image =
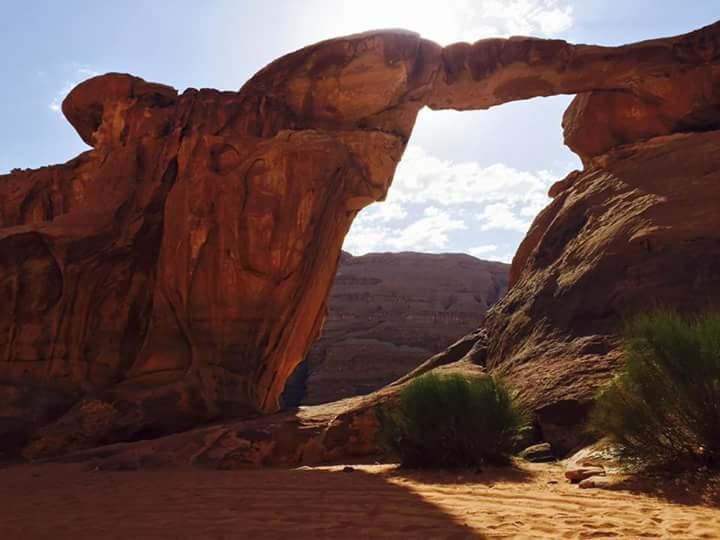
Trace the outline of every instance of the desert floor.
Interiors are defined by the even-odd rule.
[[[480,472],[410,472],[386,465],[355,465],[353,472],[343,472],[342,466],[316,468],[243,470],[239,471],[173,470],[110,472],[93,470],[86,465],[45,464],[0,468],[0,536],[2,540],[68,538],[78,539],[133,538],[283,538],[293,539],[354,538],[451,539],[510,538],[666,538],[671,539],[720,538],[720,508],[708,503],[707,494],[696,488],[666,482],[666,489],[655,487],[652,495],[634,488],[617,491],[581,489],[564,481],[561,465],[526,465],[513,469],[491,469]]]

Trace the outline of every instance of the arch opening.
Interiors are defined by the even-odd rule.
[[[563,143],[561,117],[574,96],[555,96],[511,103],[481,111],[443,111],[421,110],[385,201],[374,203],[359,212],[344,242],[344,250],[328,302],[328,317],[321,335],[288,380],[281,400],[284,408],[322,403],[375,391],[415,369],[420,364],[478,327],[486,310],[503,295],[508,286],[509,263],[537,213],[549,202],[548,188],[582,163]]]

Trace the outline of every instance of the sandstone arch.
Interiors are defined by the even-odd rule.
[[[319,43],[280,58],[256,74],[237,93],[190,89],[179,95],[174,89],[122,74],[108,74],[80,83],[63,102],[64,114],[92,149],[65,164],[0,176],[0,280],[6,298],[0,307],[0,435],[22,446],[33,435],[28,452],[32,455],[182,429],[213,418],[273,412],[286,379],[320,330],[343,239],[356,213],[371,202],[384,199],[420,108],[482,109],[515,100],[558,94],[580,94],[565,116],[566,141],[590,168],[598,165],[609,148],[664,134],[717,127],[720,98],[720,22],[690,34],[618,47],[602,47],[530,38],[491,39],[442,47],[407,31],[372,32]],[[535,244],[531,233],[513,262],[513,282],[517,282]],[[52,286],[35,290],[30,312],[25,300],[33,286],[20,277],[29,275],[41,283],[53,268]],[[638,129],[636,118],[653,118]]]

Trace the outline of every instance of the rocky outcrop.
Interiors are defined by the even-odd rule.
[[[596,167],[574,175],[536,219],[513,262],[513,273],[519,277],[508,293],[488,314],[484,326],[491,338],[486,360],[487,368],[503,373],[537,414],[546,438],[567,451],[580,444],[585,413],[599,386],[610,378],[620,357],[619,338],[625,318],[656,307],[671,308],[688,314],[710,309],[720,301],[720,155],[720,131],[672,135],[618,148],[596,160]]]
[[[87,80],[72,91],[62,105],[65,115],[92,150],[63,165],[0,177],[0,278],[4,299],[0,307],[0,436],[5,448],[31,441],[25,453],[33,457],[110,441],[152,436],[221,417],[274,412],[287,377],[305,355],[321,327],[344,236],[360,208],[385,197],[419,109],[480,109],[519,99],[563,93],[624,92],[663,111],[663,126],[682,131],[714,129],[707,112],[717,110],[720,50],[720,23],[687,35],[619,47],[600,47],[529,38],[493,39],[441,47],[410,32],[375,32],[322,42],[279,59],[255,75],[238,93],[190,89],[179,95],[174,89],[116,73]],[[604,269],[592,287],[616,281],[613,251],[600,252],[592,242],[564,255],[589,221],[605,232],[606,221],[595,222],[588,185],[609,196],[641,181],[631,167],[641,158],[670,167],[672,155],[637,149],[639,158],[603,160],[595,155],[605,143],[582,144],[588,130],[568,129],[591,170],[578,177],[538,219],[515,264],[516,292],[504,301],[487,327],[497,336],[488,355],[489,366],[507,371],[531,395],[530,384],[548,384],[543,406],[560,398],[563,379],[572,391],[571,375],[558,372],[561,358],[576,358],[576,366],[586,366],[580,353],[605,358],[606,346],[591,339],[580,349],[566,345],[561,331],[570,314],[580,314],[568,336],[582,336],[581,327],[603,328],[604,311],[572,286],[591,267]],[[659,236],[658,246],[670,245],[680,250],[671,260],[686,261],[702,247],[693,263],[712,267],[715,236],[693,224]],[[606,215],[611,224],[655,199],[632,187],[626,196],[610,198],[624,213]],[[620,134],[604,139],[629,143],[658,134],[658,130],[630,133],[619,113]],[[691,183],[713,183],[714,163],[704,153]],[[592,100],[572,116],[590,118],[598,100]],[[658,255],[654,264],[637,267],[669,276]],[[689,283],[715,283],[707,268]],[[551,273],[558,255],[573,272]],[[534,353],[531,349],[554,327],[559,330]],[[607,369],[588,366],[589,380]],[[622,249],[640,249],[634,235]],[[597,294],[612,303],[612,289]],[[686,180],[679,191],[696,194]],[[653,287],[641,283],[646,299]],[[688,87],[674,81],[701,81]],[[675,190],[661,195],[675,201]],[[630,272],[623,283],[635,283]]]
[[[716,129],[720,122],[720,107],[718,103],[718,77],[715,69],[699,68],[677,72],[670,72],[662,83],[662,90],[651,96],[637,95],[628,91],[598,91],[577,95],[563,116],[565,143],[582,158],[586,165],[591,165],[591,158],[603,155],[618,146],[678,132],[695,132]],[[707,45],[708,62],[718,61],[712,58],[712,47],[718,47],[711,40]]]
[[[4,440],[22,444],[30,432],[37,432],[28,450],[31,455],[183,429],[212,418],[274,411],[285,380],[319,332],[342,241],[358,209],[383,195],[405,144],[401,137],[377,130],[297,129],[284,108],[250,89],[239,94],[189,90],[179,97],[174,90],[124,75],[107,75],[82,84],[64,101],[64,112],[94,149],[65,165],[16,174],[0,179],[3,201],[0,236],[0,278],[5,296],[0,317],[0,404]]]
[[[303,389],[295,398],[305,404],[323,403],[374,391],[410,372],[429,357],[447,347],[458,338],[475,328],[490,305],[494,304],[506,291],[509,265],[497,262],[482,261],[465,254],[382,253],[354,257],[343,252],[328,302],[329,312],[320,338],[312,347],[306,359],[290,380]]]
[[[90,462],[93,470],[127,470],[193,466],[216,469],[233,469],[251,466],[299,466],[372,457],[383,458],[383,450],[378,444],[376,407],[394,398],[403,385],[398,382],[371,394],[325,404],[307,406],[273,415],[244,420],[231,420],[152,440],[116,444],[72,453],[59,459],[72,462]],[[435,368],[439,373],[460,373],[468,377],[477,377],[484,373],[483,367],[470,362],[462,361]]]

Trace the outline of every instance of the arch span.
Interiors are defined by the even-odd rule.
[[[7,300],[0,306],[0,416],[7,420],[0,428],[35,455],[181,429],[216,417],[273,412],[286,379],[320,331],[344,236],[360,208],[385,197],[420,109],[484,109],[510,101],[557,94],[580,94],[565,116],[566,140],[590,168],[616,145],[671,132],[705,129],[718,119],[720,23],[690,34],[617,47],[602,47],[531,38],[491,39],[442,47],[411,32],[379,31],[325,41],[280,58],[256,74],[237,92],[188,89],[180,95],[172,88],[123,74],[108,74],[80,83],[63,102],[63,114],[93,149],[62,165],[10,174],[0,179],[0,272]],[[46,268],[58,268],[56,294],[33,303],[34,311],[19,305],[30,294],[20,271],[39,282],[46,280]],[[41,251],[8,249],[30,233],[48,248]],[[516,278],[523,266],[522,252],[514,262]]]

